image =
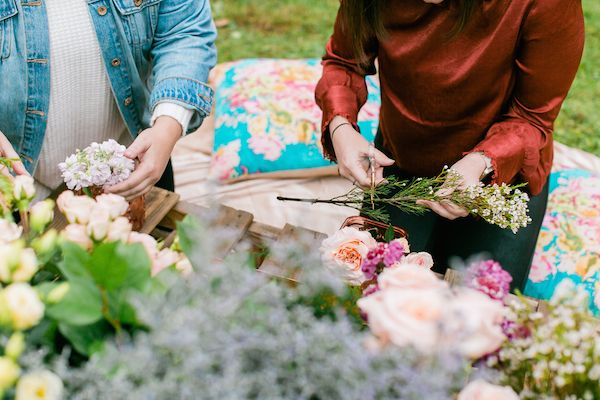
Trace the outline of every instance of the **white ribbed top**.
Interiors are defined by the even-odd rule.
[[[77,149],[86,147],[92,142],[100,142],[111,138],[120,141],[123,145],[124,140],[130,141],[125,125],[113,97],[94,27],[85,0],[46,0],[49,28],[50,56],[50,101],[46,133],[38,166],[35,175],[38,185],[38,196],[44,196],[63,182],[57,165]]]

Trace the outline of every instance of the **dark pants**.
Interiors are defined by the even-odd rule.
[[[159,181],[154,186],[173,192],[175,189],[174,174],[171,161],[170,159],[162,176]]]
[[[532,222],[525,228],[521,228],[516,235],[510,229],[503,229],[473,217],[460,218],[453,221],[448,220],[432,212],[422,215],[415,215],[407,214],[391,207],[386,210],[390,216],[390,222],[394,225],[404,229],[408,232],[411,251],[425,251],[431,254],[435,262],[434,271],[444,273],[453,257],[458,257],[464,260],[472,256],[482,254],[499,262],[513,277],[511,289],[518,289],[522,291],[525,285],[531,265],[540,229],[545,213],[548,195],[548,183],[542,192],[538,195],[531,198],[529,205],[530,215]],[[394,175],[402,179],[413,179],[395,166],[385,169],[384,176]]]

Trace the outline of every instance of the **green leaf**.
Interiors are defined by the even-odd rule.
[[[94,280],[98,286],[109,290],[116,289],[122,286],[126,279],[128,271],[128,264],[129,260],[118,252],[119,242],[107,243],[98,245],[93,251],[89,264],[89,268]]]
[[[127,261],[127,273],[122,287],[129,288],[134,288],[140,291],[145,292],[151,288],[151,283],[152,279],[151,274],[151,262],[142,244],[131,244],[119,243],[116,250],[117,255]]]
[[[394,228],[392,225],[389,225],[385,232],[384,238],[385,242],[389,243],[395,239],[395,235]]]
[[[80,326],[76,326],[63,323],[59,324],[59,330],[64,337],[69,341],[75,350],[84,355],[89,356],[102,350],[104,342],[110,335],[110,327],[105,321],[101,321],[92,325]]]
[[[87,267],[91,257],[85,250],[78,245],[70,242],[64,242],[61,247],[62,247],[63,258],[61,262],[59,262],[58,267],[60,271],[66,279],[71,280],[79,278],[90,278],[91,276]]]
[[[78,326],[91,324],[96,322],[102,318],[102,302],[100,290],[91,280],[76,279],[69,282],[70,287],[64,298],[58,303],[47,308],[47,315],[52,318],[60,322]]]

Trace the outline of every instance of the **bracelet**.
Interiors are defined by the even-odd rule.
[[[341,126],[348,125],[352,126],[352,124],[348,122],[345,122],[340,124],[330,133],[330,137],[333,141],[333,137],[335,133]]]

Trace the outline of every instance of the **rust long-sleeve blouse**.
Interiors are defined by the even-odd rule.
[[[584,28],[581,0],[481,0],[477,10],[460,33],[451,35],[457,19],[452,1],[447,0],[439,5],[426,3],[422,0],[389,0],[384,20],[388,33],[385,41],[371,40],[366,49],[372,64],[370,68],[361,68],[355,60],[348,37],[344,35],[339,16],[323,60],[324,72],[316,90],[316,99],[323,111],[323,146],[327,157],[335,158],[328,130],[329,122],[337,115],[345,117],[356,126],[357,113],[366,100],[367,92],[364,76],[375,72],[374,63],[378,60],[381,89],[380,127],[386,149],[390,151],[398,166],[406,172],[421,176],[438,174],[445,165],[451,165],[468,152],[481,151],[492,159],[495,181],[508,183],[517,180],[528,182],[530,192],[537,195],[542,189],[550,172],[553,156],[552,135],[554,123],[580,63],[584,40]]]

